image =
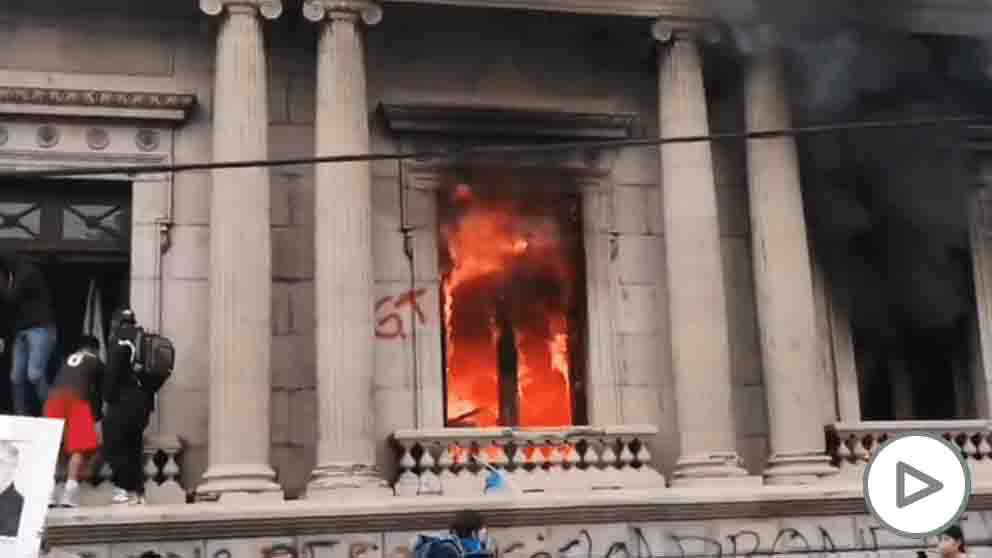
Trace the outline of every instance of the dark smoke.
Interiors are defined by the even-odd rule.
[[[955,408],[954,377],[968,374],[970,328],[975,326],[975,305],[969,242],[968,208],[977,181],[966,165],[968,154],[961,149],[959,130],[943,129],[855,132],[834,136],[802,137],[799,143],[807,220],[816,256],[839,303],[850,308],[863,380],[862,402],[864,418],[956,418],[972,410]],[[744,60],[769,47],[781,48],[786,56],[795,124],[856,120],[866,120],[977,114],[992,93],[989,47],[980,39],[907,33],[895,28],[906,8],[888,0],[872,2],[807,0],[765,1],[714,0],[713,7],[729,28],[737,56]],[[912,417],[896,417],[889,390],[890,378],[908,373],[916,395]]]

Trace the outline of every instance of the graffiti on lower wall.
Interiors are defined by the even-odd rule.
[[[889,532],[868,516],[813,519],[767,519],[637,524],[613,524],[493,528],[490,533],[499,544],[501,558],[786,558],[792,557],[829,558],[915,558],[917,551],[933,549],[936,540],[908,539]],[[137,558],[147,551],[156,551],[164,558],[412,558],[409,546],[416,532],[389,532],[268,539],[243,539],[216,541],[165,542],[158,544],[107,545],[105,549],[88,545],[83,549],[64,548],[87,558]],[[992,514],[969,512],[961,521],[968,543],[968,558],[992,558]]]

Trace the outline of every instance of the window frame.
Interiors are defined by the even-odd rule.
[[[130,253],[131,239],[131,197],[130,184],[113,181],[42,181],[29,182],[0,182],[0,205],[17,203],[35,206],[41,209],[39,234],[33,238],[0,238],[0,250],[36,253],[49,253],[95,255],[117,255]],[[126,227],[116,239],[79,239],[65,238],[65,210],[85,219],[84,214],[71,208],[84,205],[101,205],[115,208],[99,221],[103,222],[118,211],[124,214]],[[0,209],[0,226],[5,215]],[[109,227],[98,227],[109,234]]]

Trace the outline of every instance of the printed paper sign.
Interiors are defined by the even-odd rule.
[[[0,556],[15,558],[35,558],[39,557],[41,537],[55,480],[55,471],[64,425],[62,420],[0,415]]]

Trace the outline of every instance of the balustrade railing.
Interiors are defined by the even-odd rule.
[[[186,492],[181,485],[181,462],[182,444],[177,436],[156,436],[150,435],[145,437],[144,454],[145,489],[147,504],[181,504],[187,501]],[[80,506],[98,506],[110,504],[113,486],[111,482],[112,472],[110,465],[103,461],[102,466],[95,472],[95,476],[80,484]],[[56,494],[60,494],[65,482],[65,472],[61,467],[57,473]]]
[[[397,495],[477,495],[483,492],[486,478],[492,468],[505,474],[513,493],[521,494],[576,490],[608,490],[664,488],[664,478],[652,465],[647,441],[658,433],[656,426],[576,427],[545,429],[486,428],[456,428],[429,430],[399,430],[392,436],[399,450],[399,474],[395,486]]]
[[[949,420],[945,421],[867,421],[855,423],[838,423],[828,427],[828,446],[840,472],[840,477],[860,482],[869,459],[887,440],[897,436],[920,432],[939,436],[956,445],[971,469],[973,478],[984,477],[992,481],[992,420]]]

